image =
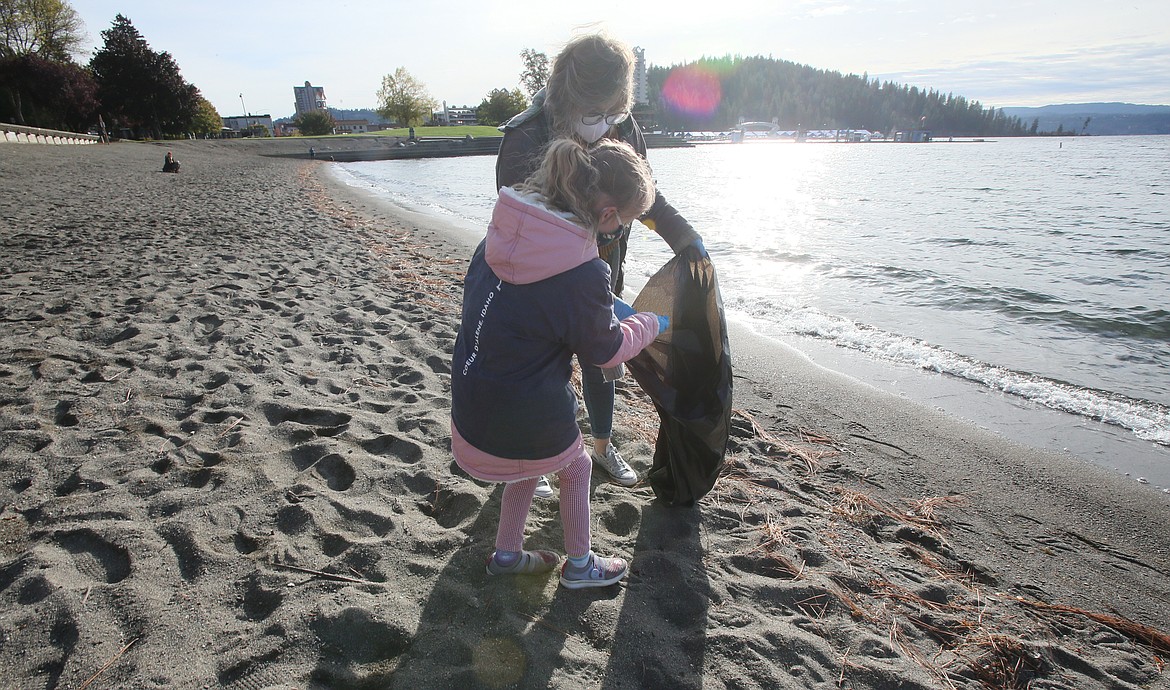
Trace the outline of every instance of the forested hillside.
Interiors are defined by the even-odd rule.
[[[938,136],[1025,135],[1031,133],[1024,121],[961,96],[869,79],[867,75],[841,74],[772,58],[731,56],[666,67],[651,66],[648,71],[649,92],[659,128],[690,131],[728,130],[741,121],[775,121],[782,129],[864,129],[887,132],[924,126]]]

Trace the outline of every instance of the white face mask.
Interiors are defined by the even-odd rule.
[[[579,121],[575,124],[575,131],[580,136],[589,144],[594,143],[604,136],[612,126],[608,124],[604,120],[592,125],[588,125],[584,124]]]

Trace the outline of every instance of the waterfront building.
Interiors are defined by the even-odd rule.
[[[223,125],[230,132],[229,136],[237,137],[242,136],[274,136],[275,130],[273,121],[269,114],[257,114],[253,115],[230,116],[222,117]]]
[[[369,122],[365,119],[340,119],[335,121],[335,132],[338,134],[347,134],[364,133],[371,131]]]
[[[476,116],[475,108],[466,106],[454,107],[449,107],[444,101],[442,111],[433,114],[433,118],[437,123],[443,126],[472,125],[478,124]]]
[[[323,87],[313,87],[310,82],[306,80],[303,87],[297,86],[293,87],[295,99],[295,109],[296,115],[326,109],[326,99]]]
[[[649,104],[649,95],[647,69],[647,64],[645,58],[645,51],[640,47],[634,47],[633,51],[635,58],[634,81],[634,105],[644,105]]]

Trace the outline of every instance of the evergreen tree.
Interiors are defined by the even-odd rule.
[[[688,64],[669,67],[652,66],[648,72],[648,81],[659,124],[667,130],[727,130],[742,121],[775,121],[783,129],[863,129],[886,132],[926,126],[937,136],[1024,135],[1027,129],[1022,122],[959,96],[913,86],[870,80],[868,76],[830,72],[773,58],[726,56],[722,58],[706,58]],[[718,104],[713,110],[689,108],[687,103],[663,95],[663,87],[671,74],[682,69],[717,77],[718,86],[707,90],[720,96]]]
[[[93,57],[89,65],[98,82],[100,100],[112,126],[159,138],[179,135],[192,130],[200,96],[198,89],[184,80],[173,57],[168,52],[155,52],[127,18],[118,13],[111,28],[102,32],[104,44]]]

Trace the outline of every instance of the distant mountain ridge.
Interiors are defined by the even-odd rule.
[[[1081,114],[1098,115],[1114,114],[1123,115],[1170,114],[1170,105],[1146,105],[1116,102],[1094,102],[1092,103],[1057,104],[1034,107],[1008,107],[1002,108],[1007,114],[1020,116]]]
[[[358,120],[362,119],[366,120],[372,124],[383,124],[387,121],[373,109],[342,109],[329,107],[328,110],[336,120]]]
[[[1093,135],[1133,135],[1170,134],[1170,105],[1147,105],[1113,102],[1047,105],[1038,107],[1006,107],[1001,109],[1008,117],[1017,117],[1030,126],[1034,121],[1038,122],[1037,130],[1041,133],[1058,132]]]

